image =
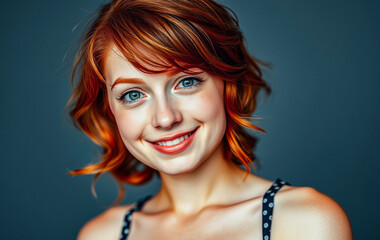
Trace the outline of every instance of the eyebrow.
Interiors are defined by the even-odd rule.
[[[111,90],[118,84],[126,83],[133,84],[142,84],[145,82],[142,79],[138,78],[117,78],[113,84],[112,83]]]

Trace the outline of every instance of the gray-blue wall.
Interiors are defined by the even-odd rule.
[[[286,1],[280,0],[221,0],[237,13],[250,50],[256,57],[273,63],[273,70],[267,70],[266,75],[273,88],[273,95],[261,104],[255,115],[264,119],[255,122],[269,132],[265,135],[257,134],[260,139],[257,150],[262,167],[258,174],[269,179],[280,177],[298,186],[311,186],[333,197],[345,208],[352,222],[355,239],[380,239],[379,202],[379,132],[380,40],[379,1],[339,0]],[[104,206],[111,204],[117,194],[117,187],[109,176],[100,179],[97,185],[98,201],[90,193],[91,176],[70,177],[66,172],[94,161],[99,152],[92,142],[74,129],[63,111],[71,92],[69,82],[70,68],[79,35],[89,16],[103,2],[99,0],[66,1],[34,0],[5,1],[0,0],[0,109],[1,113],[0,124],[0,181],[1,187],[0,210],[0,239],[74,239],[82,224],[104,210]],[[127,203],[158,189],[159,182],[155,181],[144,187],[128,187]]]

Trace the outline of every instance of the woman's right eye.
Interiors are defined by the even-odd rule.
[[[122,103],[127,105],[132,104],[139,101],[140,99],[144,97],[144,94],[138,91],[134,90],[123,93],[118,99],[122,102]]]

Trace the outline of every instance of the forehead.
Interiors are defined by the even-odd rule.
[[[130,74],[137,73],[137,69],[135,69],[131,63],[126,59],[120,51],[119,49],[114,46],[107,51],[105,60],[104,69],[104,73],[107,83],[113,84],[112,83],[119,77],[126,77],[125,75],[129,73]]]
[[[143,62],[143,61],[136,57],[138,64],[152,72],[146,72],[138,68],[131,63],[117,47],[113,44],[106,52],[105,56],[104,67],[104,75],[108,84],[113,84],[117,78],[124,77],[136,77],[149,76],[153,74],[163,74],[169,77],[177,74],[184,71],[176,67],[170,65],[157,55],[143,48],[139,48],[140,53],[145,57],[149,59],[151,64]],[[189,73],[197,74],[199,71],[190,68],[185,70]],[[159,67],[165,64],[165,68]]]

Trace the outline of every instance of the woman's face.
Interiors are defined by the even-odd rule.
[[[129,152],[140,161],[154,169],[167,174],[177,174],[189,172],[195,169],[215,151],[221,143],[226,127],[226,120],[223,97],[224,85],[222,80],[205,73],[190,75],[182,72],[173,74],[146,74],[140,71],[123,58],[117,48],[113,47],[108,54],[105,65],[105,73],[106,79],[110,86],[107,87],[109,105],[113,113],[122,139]]]

